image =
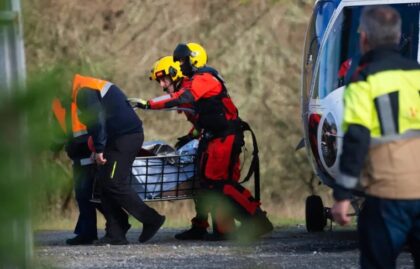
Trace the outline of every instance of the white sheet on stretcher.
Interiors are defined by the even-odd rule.
[[[173,165],[164,160],[167,159],[148,157],[147,160],[147,169],[146,167],[146,159],[136,159],[133,164],[132,172],[134,181],[132,185],[135,190],[142,199],[151,199],[161,195],[162,192],[174,190],[176,189],[177,182],[181,183],[190,179],[194,174],[194,166],[192,163],[192,156],[187,156],[181,157],[184,155],[191,155],[195,154],[198,146],[198,140],[193,140],[188,143],[175,152],[175,155],[181,156],[179,162],[181,165]],[[147,185],[146,182],[146,171],[148,175],[147,178]],[[189,163],[188,165],[183,165],[181,163]],[[163,179],[162,176],[162,169],[163,171]],[[167,157],[172,156],[168,154]]]

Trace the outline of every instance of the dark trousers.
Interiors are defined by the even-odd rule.
[[[129,177],[133,162],[142,145],[144,137],[142,133],[137,133],[121,136],[108,142],[104,152],[104,156],[107,161],[105,165],[99,167],[98,176],[98,180],[101,190],[101,198],[102,206],[107,223],[108,232],[108,236],[112,238],[125,238],[125,233],[124,224],[128,218],[127,212],[144,224],[152,224],[160,217],[156,211],[145,204],[129,184]]]
[[[415,262],[415,268],[420,268],[420,199],[416,200],[400,200],[382,199],[374,197],[367,197],[359,217],[358,226],[361,253],[360,262],[362,268],[396,268],[396,259],[406,243],[408,243]]]
[[[95,174],[95,165],[90,165],[82,166],[78,164],[74,164],[73,167],[74,185],[76,200],[78,205],[79,211],[79,215],[76,226],[74,232],[76,234],[88,238],[97,238],[97,229],[96,208],[94,204],[90,200],[92,197],[93,182]]]

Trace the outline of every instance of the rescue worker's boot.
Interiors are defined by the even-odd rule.
[[[207,220],[201,220],[196,217],[191,220],[192,224],[192,226],[190,229],[175,235],[175,238],[179,240],[204,240],[204,236],[208,235],[207,229],[209,226]]]
[[[223,241],[227,240],[232,239],[232,235],[233,235],[236,228],[235,222],[229,211],[223,210],[216,210],[210,214],[212,217],[213,233],[212,233],[205,235],[204,240],[207,241]]]
[[[258,208],[253,216],[250,216],[249,219],[245,219],[241,224],[241,225],[237,230],[235,238],[239,241],[247,242],[257,240],[262,236],[272,231],[274,227],[267,217],[266,212]]]
[[[256,213],[255,226],[256,224],[256,230],[254,234],[255,235],[258,237],[262,236],[269,233],[273,231],[274,228],[273,225],[269,219],[268,220],[267,214],[266,212],[259,209]]]
[[[212,232],[214,233],[208,233],[204,235],[203,240],[206,241],[223,241],[228,240],[230,239],[228,235],[226,234],[221,233],[216,231]]]

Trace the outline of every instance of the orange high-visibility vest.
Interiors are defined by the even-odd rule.
[[[54,98],[52,104],[52,108],[54,115],[58,122],[64,134],[67,134],[66,110],[63,106],[61,102],[58,98]],[[72,128],[77,127],[78,129],[79,134],[87,133],[87,131],[86,126],[79,122],[78,117],[77,119],[77,114],[76,112],[76,117],[72,116]],[[94,164],[93,160],[89,157],[87,158],[82,158],[77,160],[73,160],[73,163],[77,162],[78,163],[83,166],[85,165]],[[73,128],[73,134],[75,134],[75,130]],[[74,110],[77,111],[77,109]]]
[[[58,98],[54,98],[52,104],[52,108],[54,115],[58,122],[63,132],[63,133],[67,134],[66,112],[66,108],[64,108],[61,102]],[[86,126],[79,121],[77,114],[77,109],[76,105],[72,102],[71,107],[71,112],[72,132],[74,137],[77,137],[82,135],[87,134],[87,130]]]
[[[52,109],[55,116],[63,132],[63,133],[67,134],[66,115],[66,110],[62,105],[61,101],[57,98],[54,98],[52,104]]]
[[[80,89],[87,88],[91,90],[95,90],[99,91],[102,98],[105,96],[109,89],[113,84],[107,81],[102,80],[90,77],[87,77],[76,74],[73,81],[72,92],[72,101],[71,106],[72,124],[73,136],[76,137],[87,134],[87,129],[85,125],[80,122],[78,118],[77,95]]]

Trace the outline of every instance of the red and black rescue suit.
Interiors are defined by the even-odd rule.
[[[239,156],[241,152],[241,148],[244,144],[243,123],[238,116],[238,110],[232,101],[222,80],[214,69],[207,67],[198,70],[190,79],[185,78],[180,90],[174,93],[159,97],[148,101],[150,109],[159,109],[180,106],[184,104],[192,104],[197,114],[196,124],[202,131],[198,152],[198,174],[202,189],[212,192],[217,198],[209,202],[205,199],[196,199],[197,216],[193,220],[193,225],[202,225],[204,229],[208,227],[207,218],[209,210],[213,213],[213,218],[218,218],[218,215],[227,215],[217,210],[225,207],[218,202],[227,198],[234,207],[234,217],[241,221],[259,211],[260,202],[253,197],[250,192],[238,183],[240,176],[240,163]],[[217,226],[218,232],[223,233],[224,228]],[[223,199],[219,199],[221,194],[223,195]]]

